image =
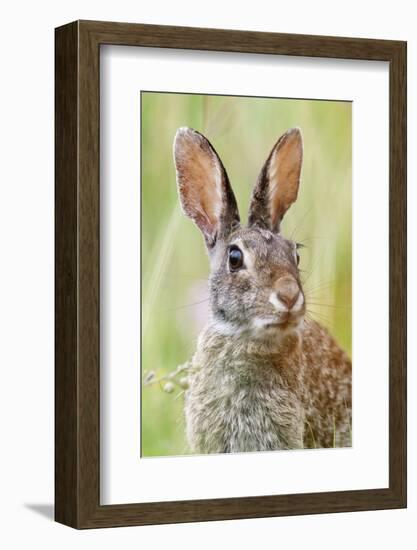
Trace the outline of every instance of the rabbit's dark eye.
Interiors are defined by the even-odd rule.
[[[229,250],[229,262],[230,270],[232,271],[236,271],[240,269],[243,265],[243,254],[241,250],[236,246],[232,246]]]

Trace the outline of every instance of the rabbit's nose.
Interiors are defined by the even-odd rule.
[[[275,288],[278,299],[290,310],[294,307],[300,295],[300,291],[299,286],[295,279],[287,276],[288,277],[283,277],[278,280],[275,285]]]

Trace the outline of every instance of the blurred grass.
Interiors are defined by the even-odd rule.
[[[209,268],[203,240],[197,228],[183,216],[178,201],[172,152],[173,139],[178,126],[189,126],[203,133],[213,144],[224,163],[238,200],[242,221],[246,222],[250,194],[262,165],[278,137],[290,127],[297,126],[302,130],[304,142],[304,160],[299,198],[284,220],[283,234],[305,244],[306,248],[301,251],[301,266],[309,310],[316,319],[326,325],[342,347],[351,355],[351,163],[351,103],[343,102],[235,97],[142,92],[141,97],[142,295],[142,371],[155,371],[158,377],[167,373],[193,356],[197,336],[207,315],[207,280]],[[142,388],[142,456],[180,455],[188,452],[184,433],[183,398],[179,391],[168,395],[155,386]]]

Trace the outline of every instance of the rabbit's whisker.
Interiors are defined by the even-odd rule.
[[[325,307],[337,309],[351,309],[351,305],[338,305],[321,303],[317,303],[308,301],[308,305],[316,306],[321,307]]]
[[[186,304],[170,308],[165,308],[159,311],[160,312],[174,311],[182,309],[196,306],[207,302],[211,298],[205,298],[205,299],[195,302],[188,304]]]
[[[191,274],[183,274],[179,275],[175,275],[171,276],[171,279],[174,280],[191,279],[197,281],[203,281],[208,282],[208,278],[206,277],[196,277],[195,275]]]
[[[307,294],[311,292],[317,291],[317,290],[333,286],[336,282],[334,279],[329,281],[324,281],[321,283],[311,287],[304,287],[305,293],[307,293]]]
[[[331,322],[331,319],[327,316],[323,314],[312,310],[308,309],[306,310],[306,314],[310,319],[314,320],[318,320],[316,319],[323,321],[328,324]]]
[[[320,260],[320,257],[317,257],[314,263],[310,269],[310,265],[307,266],[307,268],[306,272],[308,272],[308,274],[306,278],[302,281],[304,286],[305,284],[309,279],[312,275],[316,268]]]
[[[309,216],[313,209],[312,205],[303,215],[300,219],[295,225],[290,237],[291,240],[294,240],[297,233],[302,227],[307,217]]]
[[[317,236],[312,236],[314,237],[309,237],[305,239],[298,239],[298,243],[299,241],[301,244],[305,244],[304,243],[316,240],[329,240],[329,237]]]

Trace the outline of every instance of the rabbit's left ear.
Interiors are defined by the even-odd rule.
[[[289,130],[278,139],[262,169],[252,195],[249,212],[249,226],[257,226],[275,232],[279,231],[282,218],[288,209],[296,200],[298,193],[303,153],[303,148],[301,132],[297,127]]]
[[[218,240],[226,237],[239,223],[239,215],[236,200],[226,172],[220,159],[210,142],[200,133],[190,128],[179,128],[176,134],[174,142],[174,157],[177,175],[177,181],[180,200],[185,214],[194,221],[202,232],[209,250],[213,248]]]

